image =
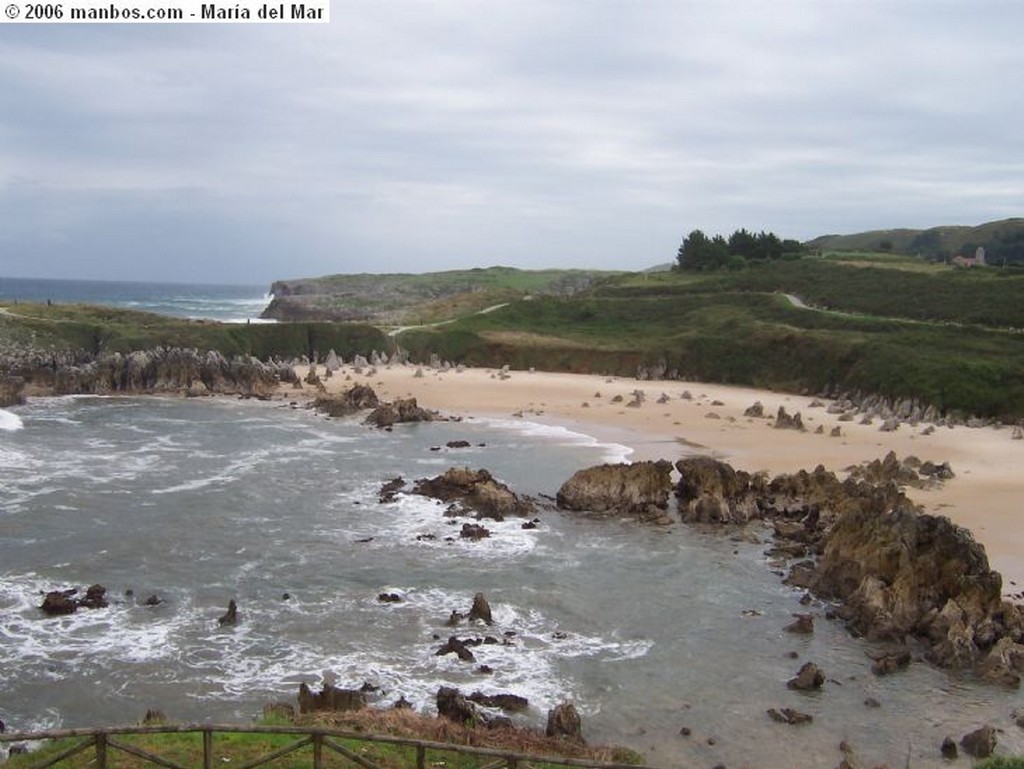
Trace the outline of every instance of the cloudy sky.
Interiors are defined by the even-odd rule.
[[[375,0],[333,0],[330,25],[0,25],[0,276],[246,283],[341,272],[421,271],[491,265],[638,269],[671,260],[683,236],[694,228],[727,234],[740,226],[796,238],[880,228],[967,224],[1024,215],[1024,3],[1020,0]]]

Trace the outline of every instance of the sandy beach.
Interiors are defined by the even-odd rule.
[[[895,432],[880,432],[880,423],[838,422],[838,414],[827,414],[828,401],[801,396],[742,387],[679,381],[645,381],[589,375],[512,371],[503,378],[500,371],[485,369],[439,371],[423,367],[421,377],[415,376],[416,366],[381,367],[356,374],[348,365],[324,382],[329,392],[342,392],[356,383],[370,384],[384,400],[414,396],[420,405],[448,416],[516,418],[560,426],[630,448],[629,460],[680,458],[697,454],[709,454],[748,472],[788,473],[821,465],[840,474],[852,465],[884,457],[891,450],[901,459],[911,455],[938,463],[949,462],[956,477],[934,490],[909,489],[907,494],[927,512],[944,515],[968,529],[985,546],[992,567],[1002,574],[1005,595],[1024,591],[1024,471],[1024,441],[1012,440],[1011,428],[938,427],[929,435],[922,434],[926,425],[902,425]],[[802,416],[806,431],[774,429],[775,416],[780,406]],[[745,416],[743,411],[759,400],[765,413],[761,418]],[[638,389],[645,393],[640,406],[628,406]],[[829,435],[838,425],[841,437]]]

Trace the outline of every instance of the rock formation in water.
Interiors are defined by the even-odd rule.
[[[561,486],[556,497],[558,507],[563,510],[578,511],[604,516],[630,516],[646,522],[665,523],[671,522],[667,512],[668,502],[672,488],[671,477],[672,464],[664,460],[656,462],[648,461],[634,463],[608,464],[580,470]]]
[[[393,402],[379,404],[366,419],[366,423],[381,428],[389,427],[397,423],[405,423],[433,421],[438,418],[437,412],[419,407],[415,398],[410,397],[405,399],[397,399]]]
[[[454,505],[454,513],[473,513],[478,519],[489,518],[500,521],[507,516],[529,516],[535,511],[532,500],[517,495],[506,485],[498,481],[485,469],[473,470],[466,468],[453,467],[441,475],[430,479],[422,479],[415,482],[412,493],[434,498]]]
[[[738,524],[757,517],[771,520],[785,555],[813,556],[792,566],[787,582],[843,603],[839,613],[853,631],[873,640],[924,644],[928,658],[942,667],[980,666],[981,674],[994,681],[1017,686],[1024,669],[1024,610],[1002,598],[1000,575],[990,569],[983,547],[966,531],[940,516],[922,514],[894,484],[906,481],[906,466],[890,457],[843,482],[822,468],[766,479],[741,473],[711,458],[687,459],[676,464],[682,476],[677,489],[683,519]]]

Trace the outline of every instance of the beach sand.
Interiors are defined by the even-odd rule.
[[[324,382],[329,392],[342,392],[357,383],[370,384],[383,400],[414,396],[420,405],[448,416],[516,418],[560,426],[632,449],[629,460],[676,459],[706,453],[747,472],[790,473],[820,465],[839,474],[852,465],[883,458],[891,449],[901,460],[912,454],[923,461],[949,462],[956,477],[934,490],[907,489],[908,496],[930,513],[944,515],[969,530],[984,545],[992,568],[1002,574],[1005,595],[1024,592],[1024,441],[1011,439],[1011,428],[938,427],[931,435],[922,435],[925,425],[902,425],[895,432],[880,432],[880,423],[840,422],[822,406],[811,407],[814,398],[742,387],[679,381],[645,381],[589,375],[512,371],[504,379],[497,370],[475,369],[441,372],[422,366],[423,377],[415,377],[416,366],[378,367],[373,375],[355,374],[348,365]],[[791,415],[800,411],[806,431],[774,429],[773,424],[780,405]],[[764,405],[764,418],[746,417],[743,412],[757,400]],[[636,407],[627,406],[636,390],[644,391],[644,402]],[[829,436],[835,426],[841,427],[842,437]],[[305,384],[304,391],[312,395],[315,389]],[[309,369],[298,370],[303,378]]]

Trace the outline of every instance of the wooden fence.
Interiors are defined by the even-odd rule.
[[[0,733],[0,743],[26,743],[64,741],[73,743],[55,752],[43,751],[35,762],[25,764],[26,769],[44,769],[91,749],[96,755],[88,765],[97,769],[109,769],[111,753],[118,751],[135,757],[143,762],[171,769],[198,769],[198,765],[187,766],[116,738],[129,735],[198,733],[202,735],[202,769],[228,765],[215,761],[214,734],[244,734],[295,735],[296,741],[241,764],[230,763],[231,769],[253,769],[312,746],[309,764],[315,769],[324,769],[325,749],[342,757],[343,763],[356,765],[364,769],[389,769],[338,741],[403,746],[414,752],[417,769],[426,769],[428,753],[444,753],[476,758],[476,769],[535,769],[538,765],[551,766],[586,767],[593,769],[653,769],[632,764],[604,763],[581,759],[533,756],[495,749],[313,727],[217,725],[164,725],[54,730],[34,732]],[[447,762],[433,760],[431,766],[447,765]]]

